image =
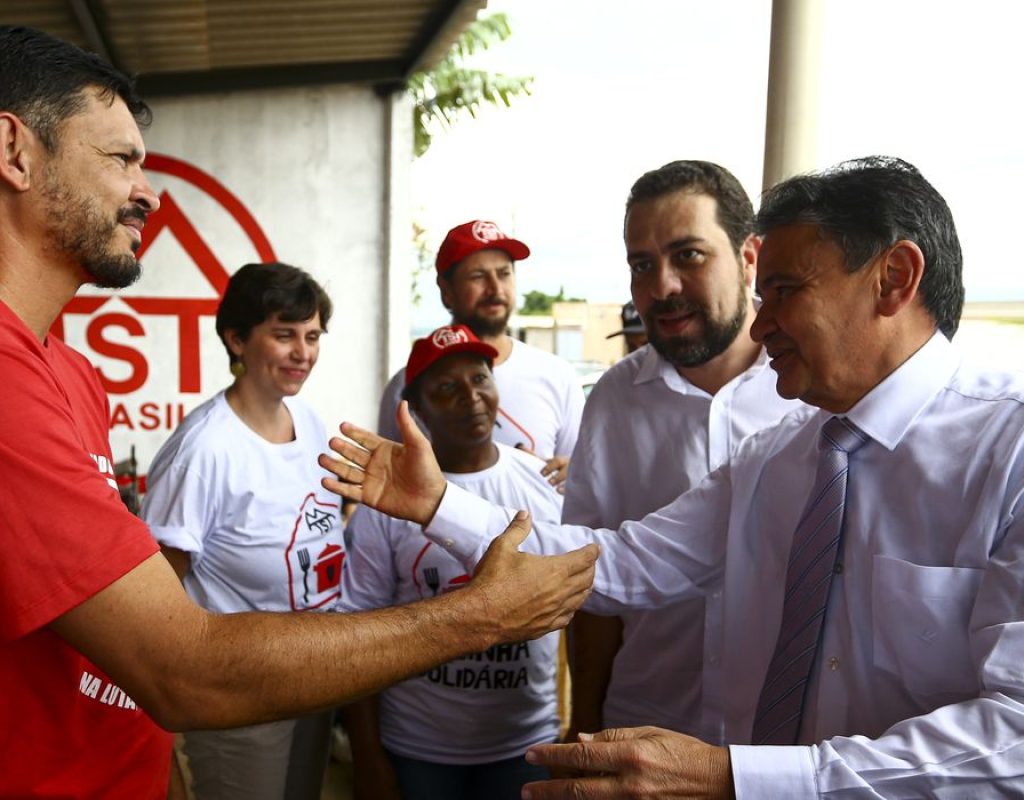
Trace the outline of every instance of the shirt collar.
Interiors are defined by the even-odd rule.
[[[660,377],[663,373],[662,366],[672,369],[666,360],[662,358],[650,344],[645,344],[641,356],[641,362],[633,381],[634,385],[638,385],[652,381]]]
[[[644,348],[641,364],[633,381],[633,385],[639,385],[659,379],[663,380],[669,388],[683,394],[689,394],[693,392],[703,392],[679,374],[673,365],[658,353],[649,343]],[[763,369],[767,368],[769,361],[766,351],[762,347],[757,358],[751,366],[728,383],[741,382],[751,378]]]
[[[929,341],[859,401],[845,416],[873,439],[890,450],[895,449],[914,421],[931,399],[945,386],[960,364],[960,354],[941,333],[936,332]]]

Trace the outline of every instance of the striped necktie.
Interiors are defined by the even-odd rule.
[[[823,426],[819,443],[819,460],[815,484],[793,538],[787,570],[785,595],[780,633],[759,700],[751,740],[755,744],[790,745],[797,743],[807,688],[821,638],[830,588],[840,546],[845,507],[849,456],[870,439],[847,419],[832,417]]]

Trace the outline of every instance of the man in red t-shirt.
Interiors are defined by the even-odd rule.
[[[111,288],[126,286],[140,275],[136,253],[147,216],[160,205],[141,168],[145,153],[138,125],[150,116],[128,79],[92,55],[32,29],[0,25],[0,372],[4,382],[0,429],[0,706],[0,797],[38,796],[155,798],[167,795],[170,737],[162,729],[229,727],[298,715],[344,702],[463,655],[500,643],[531,639],[567,622],[592,582],[595,547],[549,559],[517,552],[529,524],[518,519],[496,543],[470,588],[422,603],[361,615],[211,614],[192,604],[143,523],[128,513],[118,499],[107,436],[108,404],[90,364],[48,332],[60,311],[84,282]]]

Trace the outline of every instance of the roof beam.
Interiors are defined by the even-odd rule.
[[[228,68],[182,72],[141,74],[137,80],[139,91],[144,97],[171,96],[269,88],[298,87],[336,83],[368,82],[373,83],[401,80],[405,65],[398,61],[363,61],[356,62]]]
[[[89,48],[98,55],[116,68],[123,71],[122,67],[118,62],[109,41],[102,28],[92,0],[67,0],[72,12],[81,29]]]
[[[449,0],[438,4],[436,9],[428,16],[418,36],[413,39],[407,51],[407,60],[402,78],[407,79],[415,73],[423,69],[429,69],[442,59],[461,31],[476,18],[477,12],[486,6],[488,0]]]

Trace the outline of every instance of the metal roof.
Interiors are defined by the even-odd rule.
[[[148,96],[335,82],[399,83],[418,70],[432,65],[444,55],[459,34],[486,5],[486,0],[0,0],[0,23],[33,26],[98,53],[125,72],[138,75],[139,89]]]

